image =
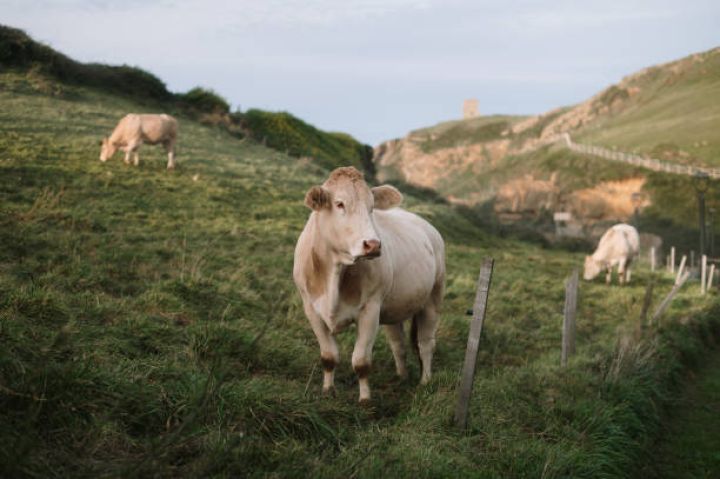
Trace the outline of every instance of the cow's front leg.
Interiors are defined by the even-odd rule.
[[[139,154],[137,150],[136,149],[133,153],[134,162],[134,166],[139,166]]]
[[[321,361],[323,368],[323,394],[330,394],[334,392],[334,370],[339,362],[339,351],[334,337],[323,320],[314,310],[311,305],[306,304],[304,308],[309,321],[319,343],[321,354]]]
[[[606,278],[606,284],[611,284],[612,276],[612,265],[608,265],[607,267]]]
[[[370,403],[369,374],[372,362],[372,350],[379,328],[379,320],[380,306],[379,302],[374,302],[370,301],[362,309],[357,320],[357,337],[352,357],[352,366],[358,377],[359,389],[359,402],[364,405]]]

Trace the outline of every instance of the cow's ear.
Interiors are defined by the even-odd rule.
[[[374,197],[374,207],[378,209],[383,210],[398,206],[402,202],[403,196],[395,187],[388,185],[382,185],[371,189]]]
[[[318,211],[324,208],[329,208],[331,203],[331,193],[320,186],[314,186],[306,193],[305,200],[305,205],[309,208]]]

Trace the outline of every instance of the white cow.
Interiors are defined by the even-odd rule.
[[[312,211],[296,245],[293,276],[303,301],[305,313],[319,342],[324,374],[323,393],[331,393],[334,388],[334,370],[340,359],[335,335],[353,322],[357,322],[357,335],[351,364],[359,379],[359,402],[366,405],[370,399],[368,376],[372,362],[372,349],[381,323],[393,353],[397,374],[404,379],[406,374],[403,322],[412,318],[411,336],[422,367],[421,384],[429,382],[440,305],[443,296],[445,276],[444,242],[436,229],[420,217],[397,207],[403,199],[400,192],[388,185],[369,188],[360,172],[352,167],[343,167],[333,171],[322,186],[314,186],[306,194],[305,203]]]
[[[591,256],[586,256],[583,276],[585,280],[593,280],[603,269],[607,269],[606,283],[611,284],[612,268],[617,264],[619,283],[629,282],[631,274],[630,266],[635,257],[639,255],[639,236],[637,230],[632,226],[625,224],[616,224],[607,230],[600,239],[597,249]]]
[[[164,114],[127,114],[117,125],[109,138],[104,138],[101,143],[101,149],[100,160],[104,162],[111,158],[119,148],[125,152],[124,162],[129,165],[131,153],[134,157],[134,165],[139,166],[139,157],[137,150],[143,144],[163,144],[168,155],[168,161],[167,168],[172,170],[175,166],[174,152],[177,136],[177,120],[171,116]]]

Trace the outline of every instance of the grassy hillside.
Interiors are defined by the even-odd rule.
[[[301,204],[307,188],[322,181],[327,171],[215,128],[181,118],[177,172],[166,173],[161,148],[143,147],[140,168],[125,166],[119,158],[101,164],[97,142],[124,112],[146,110],[139,103],[84,87],[63,85],[64,96],[41,94],[27,75],[0,74],[0,309],[0,475],[7,477],[89,476],[368,477],[624,477],[658,430],[659,413],[678,377],[695,362],[720,328],[714,295],[701,300],[694,285],[682,292],[661,328],[648,331],[642,340],[633,339],[647,272],[639,271],[630,287],[582,283],[578,330],[578,353],[567,370],[558,369],[564,278],[583,256],[491,236],[465,214],[443,203],[408,194],[405,204],[437,225],[448,243],[448,285],[438,343],[434,378],[428,387],[417,387],[418,362],[410,360],[411,381],[403,384],[394,379],[391,352],[382,336],[375,346],[372,408],[356,406],[357,385],[349,364],[353,332],[341,336],[342,359],[335,398],[322,398],[318,349],[291,281],[292,249],[309,211]],[[463,355],[478,266],[488,254],[497,260],[467,434],[459,434],[449,427]],[[655,290],[657,298],[670,288],[670,278],[663,278]]]
[[[670,63],[649,68],[637,74],[627,77],[617,85],[609,88],[599,100],[613,107],[595,121],[578,132],[578,140],[601,145],[613,146],[626,151],[637,151],[659,158],[677,162],[710,166],[720,166],[720,140],[717,134],[720,121],[720,47]]]
[[[159,109],[192,118],[206,124],[220,127],[241,138],[246,135],[263,142],[268,146],[295,157],[309,157],[319,165],[328,168],[351,164],[365,171],[370,177],[374,176],[371,147],[363,144],[346,134],[322,131],[287,113],[273,113],[254,109],[247,112],[232,111],[229,102],[212,90],[196,87],[184,93],[173,93],[168,90],[164,82],[149,72],[128,65],[116,66],[93,63],[84,64],[74,60],[48,46],[35,41],[21,30],[0,25],[0,66],[22,73],[29,81],[29,86],[38,93],[67,97],[69,86],[87,87],[106,93],[112,93],[142,104],[152,111]]]

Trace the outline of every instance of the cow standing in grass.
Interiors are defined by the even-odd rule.
[[[129,165],[131,154],[134,158],[134,165],[139,166],[139,155],[137,151],[142,144],[162,144],[168,155],[167,169],[173,169],[175,165],[174,151],[177,138],[177,120],[171,116],[164,114],[128,114],[120,120],[110,137],[104,138],[101,143],[101,149],[100,160],[104,162],[111,158],[119,148],[125,152],[124,162]]]
[[[620,284],[630,281],[631,271],[630,267],[632,262],[639,253],[639,236],[637,230],[632,226],[625,224],[616,224],[610,228],[603,234],[596,250],[591,256],[586,256],[583,276],[585,280],[592,280],[604,269],[606,269],[606,283],[611,284],[613,266],[618,266],[618,279]]]
[[[420,217],[397,207],[403,198],[400,192],[388,185],[369,188],[359,171],[351,167],[335,169],[322,186],[314,186],[306,193],[305,204],[313,210],[297,242],[294,259],[294,279],[303,301],[305,313],[319,342],[324,373],[323,392],[328,393],[334,389],[334,370],[340,360],[335,335],[353,323],[357,323],[357,335],[351,363],[359,381],[359,401],[364,404],[371,400],[368,376],[372,362],[372,349],[380,326],[382,324],[394,356],[397,375],[407,377],[403,323],[412,319],[411,336],[422,366],[421,384],[427,383],[430,378],[440,304],[443,296],[445,275],[444,242],[436,229]]]

